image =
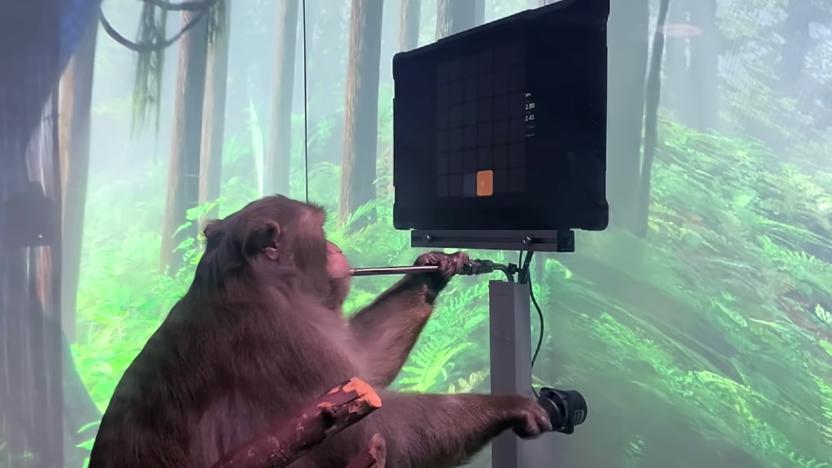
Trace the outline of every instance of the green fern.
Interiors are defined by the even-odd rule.
[[[832,312],[827,311],[824,307],[819,304],[817,304],[814,309],[814,314],[820,321],[829,326],[832,326]]]
[[[828,446],[832,447],[832,384],[825,382],[821,379],[817,378],[815,381],[822,399],[821,406],[821,411],[823,419],[821,426],[821,432]],[[830,352],[830,356],[832,356],[832,352]]]
[[[470,393],[475,391],[481,384],[485,382],[489,374],[485,371],[477,371],[471,373],[467,378],[463,377],[459,378],[456,383],[449,384],[448,393]]]
[[[642,437],[637,434],[633,434],[624,451],[624,460],[622,461],[622,465],[627,468],[633,468],[640,467],[646,442]]]
[[[472,343],[464,342],[453,345],[443,342],[428,340],[413,352],[408,364],[402,368],[402,376],[397,381],[397,386],[405,391],[425,392],[434,390],[447,380],[447,365],[464,351],[472,347]]]

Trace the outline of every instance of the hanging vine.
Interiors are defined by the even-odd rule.
[[[154,115],[154,129],[158,132],[162,73],[163,69],[165,47],[154,47],[138,51],[137,63],[134,80],[133,95],[133,113],[132,132],[142,127],[152,111]],[[142,10],[138,33],[138,43],[159,44],[164,42],[166,28],[167,14],[166,10],[157,11],[151,3],[145,3]]]
[[[221,40],[225,33],[224,28],[227,12],[226,2],[229,0],[221,0],[211,7],[209,11],[208,36],[209,40],[209,45],[213,46],[213,45],[217,40]]]
[[[111,25],[101,9],[99,13],[99,20],[106,33],[119,44],[138,54],[137,63],[134,79],[133,100],[133,131],[142,128],[147,121],[150,114],[153,114],[154,128],[158,133],[159,117],[159,107],[164,59],[164,51],[173,44],[208,14],[208,42],[212,43],[221,37],[226,9],[225,0],[206,0],[171,3],[166,0],[144,0],[136,41],[129,40]],[[174,35],[170,39],[166,37],[167,14],[171,11],[190,11],[198,13]]]
[[[217,3],[216,1],[206,0],[202,0],[196,1],[194,0],[177,3],[172,3],[166,0],[144,0],[145,3],[150,4],[166,11],[192,11],[203,10]]]

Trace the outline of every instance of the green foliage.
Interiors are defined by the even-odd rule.
[[[474,340],[474,334],[487,326],[487,286],[483,281],[465,286],[458,284],[450,285],[439,303],[439,309],[431,319],[396,384],[398,388],[411,391],[446,391],[452,385],[464,388],[469,385],[477,385],[478,375],[471,375],[471,369],[481,369],[488,363],[481,354],[482,350]]]
[[[249,97],[248,115],[249,114],[248,126],[250,142],[250,146],[252,153],[252,161],[255,168],[255,176],[254,183],[257,188],[257,194],[263,194],[263,182],[265,146],[265,140],[263,127],[260,121],[259,111],[255,101],[250,95]]]
[[[628,468],[635,468],[640,466],[640,460],[642,459],[645,442],[645,440],[637,434],[634,434],[625,451],[623,465]]]
[[[83,249],[82,274],[78,292],[79,333],[85,338],[73,346],[75,359],[93,399],[103,410],[121,374],[138,352],[172,305],[185,291],[188,282],[181,277],[171,277],[159,273],[160,236],[157,218],[164,201],[160,178],[156,169],[144,178],[145,183],[139,183],[132,187],[136,197],[131,206],[114,209],[112,202],[120,190],[125,190],[130,184],[122,182],[90,193],[88,208],[93,220],[85,230],[84,245],[95,247]]]
[[[785,149],[778,158],[795,162],[807,167],[817,166],[818,155],[828,151],[830,140],[828,128],[828,103],[824,105],[814,89],[827,87],[830,81],[829,65],[832,54],[827,32],[825,37],[817,30],[805,43],[805,66],[796,74],[800,76],[799,84],[782,83],[780,66],[786,54],[798,53],[793,49],[795,35],[803,33],[800,26],[789,19],[790,13],[805,14],[815,6],[819,9],[812,16],[830,12],[829,2],[822,0],[720,0],[717,4],[716,24],[721,38],[720,63],[721,113],[726,128],[740,129],[744,134],[751,135]],[[824,21],[818,18],[818,25]]]
[[[654,178],[654,210],[650,220],[651,232],[645,241],[624,238],[624,233],[591,235],[596,253],[578,252],[576,264],[592,259],[591,270],[583,269],[587,278],[595,278],[607,301],[597,317],[584,306],[586,349],[600,348],[613,367],[639,369],[632,377],[643,391],[675,408],[684,420],[718,434],[755,457],[763,466],[825,466],[829,456],[827,436],[820,435],[828,420],[811,409],[830,405],[817,381],[830,369],[829,357],[817,351],[818,342],[825,350],[829,342],[816,336],[829,336],[826,308],[832,293],[829,258],[831,234],[826,224],[813,221],[824,218],[829,191],[820,190],[812,177],[789,166],[776,164],[761,146],[716,135],[694,133],[671,122],[663,123],[664,140]],[[611,259],[603,243],[625,252]],[[631,287],[643,290],[638,295],[624,289]],[[609,269],[630,271],[612,276]],[[626,284],[615,288],[610,278]],[[570,352],[564,359],[581,359]],[[586,291],[568,291],[582,296]]]

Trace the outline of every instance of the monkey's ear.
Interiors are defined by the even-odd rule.
[[[262,252],[271,260],[277,260],[279,256],[278,243],[282,231],[278,223],[272,220],[266,220],[256,225],[244,243],[243,249],[246,255],[253,255]]]
[[[210,220],[206,225],[203,231],[206,240],[207,248],[211,248],[217,245],[218,242],[222,239],[224,235],[224,231],[222,227],[221,220]]]

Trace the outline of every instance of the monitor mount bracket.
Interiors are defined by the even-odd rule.
[[[574,230],[485,230],[481,231],[467,230],[411,230],[411,246],[423,248],[457,248],[483,250],[554,252],[574,252]]]

